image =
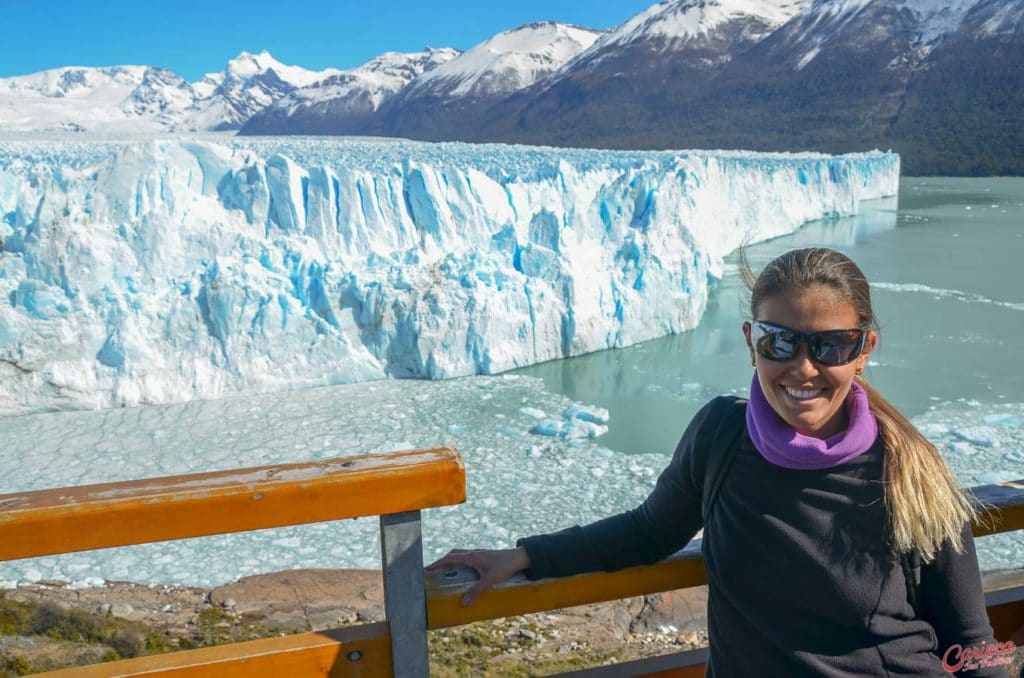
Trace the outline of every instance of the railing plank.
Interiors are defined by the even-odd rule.
[[[545,611],[696,586],[708,583],[700,553],[700,540],[694,540],[684,550],[657,564],[608,573],[600,572],[564,578],[531,582],[520,576],[483,594],[471,607],[461,607],[461,597],[476,579],[475,572],[462,568],[453,571],[431,573],[427,580],[428,624],[432,629],[521,614]],[[970,488],[985,509],[973,527],[975,535],[981,536],[1024,528],[1024,480]]]
[[[472,606],[461,606],[461,597],[477,578],[474,572],[465,568],[430,573],[427,582],[428,627],[434,629],[466,624],[471,622],[613,600],[706,584],[706,574],[700,552],[700,541],[696,540],[678,553],[663,561],[652,565],[626,569],[610,573],[598,572],[557,579],[531,581],[518,576],[486,592]]]
[[[381,455],[365,455],[314,462],[276,465],[245,469],[0,495],[0,560],[6,560],[118,546],[408,511],[465,502],[465,469],[458,453],[446,447]]]
[[[983,509],[982,519],[975,523],[973,531],[976,537],[1005,532],[1024,528],[1024,479],[971,488],[971,491]]]
[[[704,678],[709,652],[707,647],[692,650],[651,657],[604,666],[585,669],[558,674],[557,678],[622,678],[626,676],[643,676],[647,678]]]
[[[256,678],[265,677],[314,678],[331,677],[374,678],[392,675],[390,644],[387,623],[381,622],[322,632],[306,633],[132,659],[63,670],[42,674],[51,678],[96,678],[148,676],[166,676],[176,678]]]

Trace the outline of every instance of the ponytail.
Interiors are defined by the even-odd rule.
[[[944,542],[949,541],[957,553],[963,552],[962,530],[965,523],[977,519],[977,511],[968,495],[933,445],[891,404],[862,377],[856,379],[868,394],[870,410],[876,417],[885,446],[885,455],[883,475],[885,504],[890,521],[894,547],[899,554],[917,550],[925,563],[932,561]]]

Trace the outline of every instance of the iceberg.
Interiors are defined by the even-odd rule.
[[[722,257],[740,245],[790,233],[809,221],[857,213],[860,202],[897,193],[900,157],[882,151],[840,156],[730,152],[636,152],[324,138],[244,138],[199,135],[122,139],[12,138],[0,144],[0,412],[163,403],[249,392],[348,383],[393,377],[438,379],[499,372],[528,364],[631,344],[694,328],[705,309],[709,287],[723,274]]]

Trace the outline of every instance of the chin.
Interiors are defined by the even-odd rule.
[[[822,438],[828,438],[835,434],[823,435],[822,431],[826,430],[835,413],[827,407],[823,408],[814,407],[814,409],[797,412],[789,411],[788,416],[782,416],[783,420],[793,428],[802,434]]]

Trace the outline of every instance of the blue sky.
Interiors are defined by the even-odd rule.
[[[496,3],[462,0],[439,2],[404,0],[325,1],[313,0],[160,0],[154,2],[101,0],[0,0],[0,23],[5,24],[0,52],[0,77],[25,74],[66,65],[98,66],[124,64],[146,64],[169,68],[189,80],[199,79],[204,73],[222,69],[226,61],[242,51],[268,50],[280,61],[313,69],[352,67],[384,51],[417,51],[426,46],[467,48],[500,31],[533,21],[553,20],[599,28],[615,27],[656,0],[516,0]]]

